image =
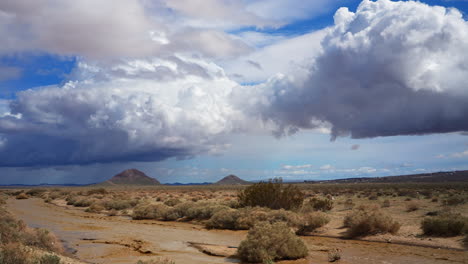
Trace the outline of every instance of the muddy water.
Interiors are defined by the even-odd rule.
[[[29,225],[33,227],[44,227],[54,232],[65,242],[66,246],[74,249],[78,258],[84,261],[92,263],[135,263],[140,259],[149,259],[159,256],[171,258],[178,264],[232,263],[237,261],[229,258],[209,256],[190,246],[189,242],[219,245],[237,246],[244,237],[246,233],[242,231],[206,230],[199,226],[187,223],[183,223],[148,221],[136,221],[119,217],[110,217],[85,213],[76,209],[67,209],[48,204],[38,199],[8,200],[8,206],[10,211]],[[427,264],[468,263],[468,252],[452,250],[399,245],[387,243],[381,243],[318,237],[303,237],[310,249],[310,257],[306,260],[298,261],[294,263],[327,263],[327,249],[338,247],[341,251],[342,259],[339,263],[372,264],[405,264],[422,263]]]

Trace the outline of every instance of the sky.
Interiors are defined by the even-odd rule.
[[[468,1],[315,0],[311,1],[287,0],[60,0],[5,0],[0,3],[0,163],[0,184],[87,184],[103,181],[128,168],[137,168],[165,183],[213,182],[232,173],[246,180],[262,180],[278,177],[288,180],[321,180],[354,177],[372,177],[468,169]]]

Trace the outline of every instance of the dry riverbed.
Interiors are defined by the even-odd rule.
[[[173,260],[178,264],[192,263],[196,264],[221,263],[235,263],[239,261],[234,258],[228,257],[235,252],[235,248],[246,235],[246,231],[212,230],[207,230],[200,226],[188,223],[132,220],[124,217],[115,216],[113,217],[89,213],[73,208],[67,208],[45,203],[40,199],[32,199],[20,200],[8,199],[8,210],[32,227],[42,227],[53,231],[80,260],[91,263],[136,263],[139,259],[143,260],[161,257],[166,257]],[[327,251],[335,248],[341,250],[342,260],[338,263],[375,264],[396,264],[423,263],[427,264],[468,263],[468,254],[467,250],[444,249],[388,243],[353,240],[347,240],[336,238],[311,236],[303,238],[310,250],[310,255],[307,260],[291,261],[282,263],[328,263]]]

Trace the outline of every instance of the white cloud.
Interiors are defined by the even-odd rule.
[[[370,173],[368,174],[373,173],[378,171],[374,168],[370,167],[359,167],[361,168],[357,169],[358,172],[365,173]]]
[[[461,158],[468,157],[468,150],[465,151],[451,154],[451,157],[456,158]]]
[[[1,155],[1,165],[8,166],[45,164],[80,164],[121,160],[132,161],[160,160],[172,157],[185,158],[201,153],[218,153],[229,146],[223,138],[226,134],[243,129],[237,122],[243,119],[242,114],[231,106],[228,101],[228,95],[237,84],[224,76],[222,69],[213,64],[198,60],[181,57],[172,57],[165,59],[143,60],[133,60],[107,66],[80,62],[74,76],[79,79],[67,83],[61,87],[54,86],[20,92],[17,100],[11,102],[10,106],[12,114],[21,114],[21,118],[7,116],[0,118],[0,131],[8,140]]]
[[[291,170],[306,169],[314,167],[310,164],[304,164],[302,165],[283,165],[282,168],[286,170]]]
[[[466,50],[468,43],[468,24],[457,10],[440,7],[432,7],[418,2],[406,1],[394,2],[386,0],[366,1],[361,3],[355,14],[343,7],[335,14],[335,25],[328,32],[322,42],[323,53],[315,58],[315,62],[297,74],[279,75],[264,84],[249,88],[245,93],[249,98],[257,98],[256,101],[240,100],[250,112],[259,114],[266,123],[273,123],[277,125],[276,135],[290,134],[302,129],[316,128],[319,124],[328,123],[332,128],[332,138],[349,135],[354,138],[468,131],[468,98],[467,94],[468,80],[468,54]]]
[[[328,164],[326,165],[324,165],[320,167],[320,170],[333,170],[334,168],[332,165]]]

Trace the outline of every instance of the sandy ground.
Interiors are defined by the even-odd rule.
[[[81,210],[61,207],[45,203],[39,199],[15,200],[11,198],[8,202],[8,209],[19,218],[23,220],[32,227],[43,227],[52,231],[64,241],[66,247],[74,251],[76,256],[81,260],[91,263],[136,263],[139,259],[143,260],[161,257],[167,257],[173,259],[177,264],[192,263],[196,264],[221,263],[235,263],[239,260],[227,257],[213,256],[202,252],[211,251],[219,254],[213,255],[229,255],[246,235],[246,231],[207,230],[200,226],[188,223],[149,221],[137,221],[122,217],[110,217],[101,215],[86,213]],[[338,239],[328,237],[310,236],[303,237],[310,250],[310,256],[305,260],[284,263],[315,263],[319,264],[327,263],[327,251],[334,248],[341,249],[342,260],[338,263],[373,264],[402,264],[425,263],[429,264],[462,263],[468,263],[468,252],[463,250],[443,249],[428,247],[402,245],[391,243]],[[210,245],[205,247],[194,245]]]

